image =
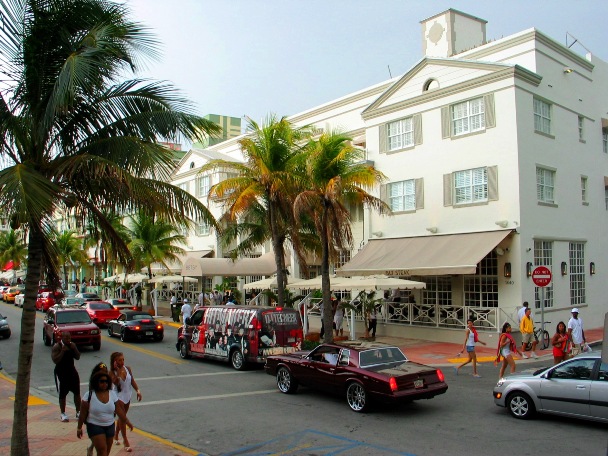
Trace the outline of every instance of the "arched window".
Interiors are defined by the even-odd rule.
[[[431,78],[426,81],[423,86],[423,92],[425,92],[431,90],[437,89],[439,88],[439,84],[437,80]]]

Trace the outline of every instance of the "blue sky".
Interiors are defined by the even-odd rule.
[[[241,117],[245,115],[259,121],[270,113],[291,115],[388,79],[390,70],[393,77],[402,75],[422,57],[421,28],[420,21],[452,7],[488,21],[487,39],[496,39],[534,27],[563,44],[568,32],[600,59],[608,60],[606,22],[608,2],[604,0],[567,0],[454,1],[432,0],[172,0],[126,0],[132,10],[134,19],[150,27],[162,44],[163,60],[149,66],[143,76],[170,81],[195,103],[197,112],[202,115],[210,113]],[[571,49],[583,55],[586,51],[576,44]]]

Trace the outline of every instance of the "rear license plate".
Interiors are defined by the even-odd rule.
[[[146,335],[148,336],[152,336],[153,334],[153,332],[151,331],[146,331]]]
[[[295,337],[292,337],[288,338],[288,343],[294,343],[295,341]]]
[[[422,379],[418,379],[414,381],[414,387],[417,388],[422,388],[424,385],[424,381]]]

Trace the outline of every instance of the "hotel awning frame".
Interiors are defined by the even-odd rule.
[[[495,231],[438,235],[405,238],[375,239],[369,240],[366,246],[336,272],[336,276],[343,277],[364,275],[383,274],[389,276],[413,276],[476,274],[477,264],[493,249],[511,234],[514,230],[495,230]]]

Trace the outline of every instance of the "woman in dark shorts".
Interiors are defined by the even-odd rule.
[[[117,396],[115,391],[110,389],[111,381],[109,374],[101,370],[93,375],[90,381],[89,390],[85,393],[82,401],[81,412],[78,422],[77,437],[82,438],[83,431],[82,427],[85,420],[87,427],[87,433],[93,444],[98,456],[109,456],[111,449],[115,432],[114,419],[114,413],[116,413],[132,431],[133,426],[127,417],[124,411],[124,406]],[[92,456],[92,449],[90,446],[86,453]]]

